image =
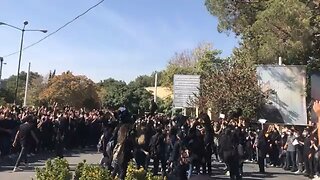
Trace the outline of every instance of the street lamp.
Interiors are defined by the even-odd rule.
[[[6,65],[6,63],[4,63],[4,61],[3,57],[0,57],[0,81],[1,81],[2,75],[3,64],[4,65]],[[0,82],[0,83],[1,83],[1,82]]]
[[[17,100],[17,96],[19,81],[20,70],[22,54],[23,45],[24,35],[25,31],[36,31],[44,33],[47,33],[47,30],[28,29],[25,29],[25,26],[28,25],[28,21],[24,21],[24,23],[22,24],[24,24],[22,29],[18,27],[2,22],[0,22],[0,25],[4,25],[18,30],[21,31],[21,38],[19,54],[19,58],[17,74],[16,81],[15,94],[14,99],[14,103],[15,105]]]

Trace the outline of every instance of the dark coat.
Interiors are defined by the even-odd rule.
[[[265,136],[264,132],[262,130],[258,136],[257,140],[258,156],[264,158],[266,157],[266,154],[268,150],[268,146],[267,139]]]

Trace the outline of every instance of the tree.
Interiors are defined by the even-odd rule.
[[[162,75],[161,82],[164,86],[171,88],[173,87],[173,79],[175,74],[193,75],[198,73],[197,64],[199,59],[201,59],[207,52],[212,50],[212,45],[208,43],[202,43],[192,50],[186,50],[180,53],[175,53],[175,55],[170,59],[168,64]],[[219,51],[214,52],[220,54]]]
[[[249,64],[241,62],[236,62],[230,63],[226,61],[221,62],[219,68],[213,68],[211,71],[212,73],[202,79],[202,84],[200,89],[201,93],[197,99],[197,103],[201,106],[205,106],[211,109],[216,114],[220,113],[229,114],[236,111],[240,108],[243,112],[243,116],[247,118],[255,118],[257,111],[264,102],[264,98],[259,87],[256,74],[255,67]]]
[[[118,81],[114,79],[111,78],[98,83],[98,86],[101,92],[105,93],[101,95],[101,100],[103,105],[109,108],[117,108],[121,106],[125,105],[127,100],[125,95],[127,91],[127,86],[125,82],[123,81]]]
[[[136,114],[141,113],[142,113],[148,110],[149,106],[149,101],[152,96],[147,90],[145,90],[144,86],[139,83],[130,83],[128,86],[125,82],[112,79],[108,79],[103,81],[98,84],[100,91],[101,92],[105,94],[101,94],[103,105],[107,107],[108,108],[113,108],[111,109],[122,107],[120,106],[125,106],[129,111]]]
[[[142,76],[138,76],[134,81],[130,82],[130,84],[135,84],[140,87],[149,87],[153,85],[154,83],[154,77],[146,75],[140,75]]]
[[[289,65],[307,65],[307,74],[310,75],[314,72],[320,72],[320,66],[320,2],[317,0],[250,0],[243,1],[225,0],[206,0],[205,4],[209,12],[214,16],[218,17],[219,21],[218,30],[221,32],[233,32],[240,37],[242,41],[239,48],[234,51],[233,58],[234,59],[255,64],[276,64],[278,56],[283,57],[283,63]],[[310,93],[310,77],[307,75],[307,104],[311,101]]]
[[[27,101],[27,105],[41,106],[42,105],[46,104],[46,102],[41,101],[39,95],[41,92],[45,90],[47,86],[47,83],[42,75],[38,77],[31,80],[28,92]]]
[[[128,88],[128,94],[127,94],[129,101],[127,105],[128,109],[132,112],[136,114],[141,114],[145,112],[149,111],[150,103],[150,99],[152,98],[152,94],[149,92],[143,87],[141,87],[133,85],[129,85]]]
[[[2,92],[6,92],[4,98],[7,104],[8,103],[13,103],[14,101],[15,92],[16,86],[16,77],[18,76],[13,75],[6,79],[4,81],[5,86],[4,89],[6,89]],[[19,76],[18,90],[17,95],[17,99],[16,104],[22,104],[24,96],[27,73],[23,71],[22,71]],[[41,77],[37,72],[30,72],[29,83],[34,79]]]
[[[61,106],[69,105],[73,107],[80,108],[85,107],[90,109],[99,107],[99,101],[98,97],[97,90],[93,81],[84,76],[77,76],[73,75],[70,71],[62,73],[61,75],[56,75],[51,79],[49,81],[47,86],[40,94],[40,101],[45,101],[50,103],[57,102]]]
[[[308,60],[315,58],[319,58],[319,36],[318,38],[320,23],[319,1],[295,0],[270,0],[266,1],[256,0],[239,1],[227,0],[206,0],[205,4],[210,13],[218,17],[219,21],[218,31],[232,31],[241,37],[242,41],[240,51],[250,56],[257,63],[275,63],[279,56],[284,57],[284,64],[302,64],[307,65]]]

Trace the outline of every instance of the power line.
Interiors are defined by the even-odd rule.
[[[78,19],[86,14],[90,11],[98,6],[104,2],[106,0],[102,0],[100,1],[96,4],[92,6],[88,9],[79,15],[77,16],[73,19],[62,26],[53,32],[49,34],[41,39],[23,48],[23,50],[29,49],[30,48],[38,44],[51,36],[55,34],[64,28]],[[20,52],[19,51],[15,51],[17,52],[14,52],[4,56],[2,57],[8,57],[16,54]]]

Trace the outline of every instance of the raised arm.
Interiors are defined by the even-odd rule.
[[[316,114],[318,118],[317,124],[318,134],[318,138],[319,142],[318,140],[318,145],[320,145],[320,139],[319,141],[320,137],[320,100],[319,102],[318,100],[314,102],[313,109]]]

